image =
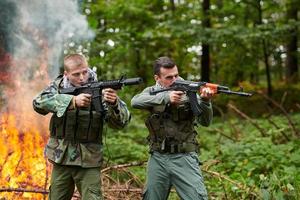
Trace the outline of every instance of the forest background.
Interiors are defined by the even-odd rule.
[[[96,71],[100,80],[118,79],[123,75],[127,77],[142,77],[144,82],[141,86],[125,87],[117,93],[127,103],[132,114],[131,123],[123,130],[118,131],[106,129],[104,152],[105,156],[104,173],[111,169],[106,175],[104,191],[107,199],[121,198],[126,199],[139,199],[145,179],[146,162],[149,155],[146,138],[148,133],[143,123],[147,113],[129,107],[132,95],[142,91],[144,87],[154,84],[152,66],[153,61],[160,56],[169,56],[174,59],[183,78],[195,81],[205,81],[227,86],[236,91],[242,89],[255,95],[251,97],[229,96],[222,93],[213,99],[214,117],[211,127],[197,127],[201,151],[199,157],[202,162],[202,170],[210,199],[300,199],[300,176],[299,172],[300,162],[300,117],[299,50],[299,2],[295,0],[151,0],[78,0],[79,12],[86,17],[89,29],[93,31],[93,36],[85,40],[72,40],[65,43],[61,54],[79,52],[88,57],[90,66]],[[7,101],[3,92],[0,92],[1,100],[0,107],[6,107]],[[0,44],[8,51],[12,51],[7,43],[3,36]],[[0,91],[5,89],[8,80],[2,77]],[[169,199],[179,199],[173,189]],[[4,75],[8,70],[1,67],[0,72]]]

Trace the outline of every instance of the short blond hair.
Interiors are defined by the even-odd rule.
[[[88,66],[87,60],[83,55],[79,54],[70,54],[64,57],[64,69],[65,71],[69,71],[70,67],[78,67],[84,65]]]

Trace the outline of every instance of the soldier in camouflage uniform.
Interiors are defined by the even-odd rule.
[[[171,187],[174,186],[180,198],[184,200],[205,200],[208,198],[202,175],[199,166],[199,161],[197,153],[198,149],[198,144],[196,138],[197,133],[194,128],[195,124],[199,123],[204,126],[209,126],[212,119],[212,106],[210,100],[213,95],[213,91],[208,88],[203,88],[201,95],[197,97],[202,112],[199,117],[194,117],[189,103],[188,98],[184,92],[180,91],[167,91],[152,95],[149,94],[150,91],[169,87],[176,79],[180,79],[176,64],[169,57],[160,57],[154,63],[154,77],[156,81],[156,85],[147,88],[141,93],[133,97],[131,103],[134,108],[148,110],[150,113],[145,123],[149,131],[150,157],[148,161],[147,174],[147,183],[143,195],[143,199],[148,200],[166,200],[169,195]]]
[[[33,100],[33,106],[35,111],[43,115],[49,114],[49,112],[53,113],[50,123],[50,138],[45,149],[45,154],[53,165],[50,187],[49,199],[54,200],[66,200],[72,198],[75,186],[77,187],[83,200],[102,199],[101,189],[100,168],[102,161],[102,141],[103,123],[107,123],[111,128],[120,129],[124,127],[130,120],[130,114],[125,103],[118,97],[115,90],[108,88],[103,90],[103,103],[107,114],[104,116],[90,108],[91,104],[91,95],[82,93],[76,96],[65,94],[60,94],[58,89],[84,85],[85,83],[97,80],[96,75],[88,66],[86,59],[82,55],[76,54],[72,54],[64,57],[64,74],[55,79],[52,83]]]

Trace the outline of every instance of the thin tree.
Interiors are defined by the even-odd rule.
[[[201,68],[201,80],[209,82],[210,80],[210,47],[208,43],[204,42],[202,44],[202,49]],[[203,14],[203,18],[202,23],[204,28],[209,28],[211,27],[210,18],[210,0],[203,0],[202,4]]]
[[[287,39],[286,54],[287,52],[286,63],[286,82],[289,83],[294,83],[298,81],[298,69],[297,50],[297,27],[295,26],[290,31],[290,35]],[[287,17],[287,21],[292,20],[298,21],[298,15],[299,3],[300,2],[296,3],[296,0],[290,0],[287,4],[287,14],[286,12]]]

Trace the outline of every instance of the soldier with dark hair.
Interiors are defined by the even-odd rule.
[[[196,123],[206,126],[210,125],[212,118],[212,106],[210,100],[214,93],[210,88],[202,88],[200,96],[197,96],[199,105],[201,112],[201,116],[194,116],[187,95],[182,91],[167,91],[159,93],[155,95],[150,95],[150,91],[170,87],[176,79],[180,79],[177,67],[173,60],[167,57],[160,57],[154,63],[154,78],[157,84],[147,88],[141,93],[133,97],[131,103],[134,108],[143,109],[149,111],[149,115],[145,122],[149,132],[150,157],[148,161],[147,174],[147,181],[143,196],[144,200],[166,200],[169,195],[171,187],[174,186],[180,198],[184,200],[205,200],[208,198],[202,175],[199,167],[198,150],[198,143],[196,139],[197,132],[194,127]]]
[[[91,108],[91,95],[83,93],[76,96],[67,94],[60,94],[59,89],[71,87],[77,87],[87,83],[97,80],[96,73],[89,68],[85,57],[79,54],[72,54],[64,57],[64,74],[57,78],[33,100],[33,106],[35,111],[46,116],[49,112],[53,113],[50,123],[50,138],[45,149],[45,154],[53,165],[50,187],[49,199],[54,200],[68,200],[72,198],[75,186],[75,184],[83,200],[102,199],[101,189],[100,168],[103,156],[102,149],[102,137],[103,127],[106,122],[111,127],[117,129],[123,128],[130,121],[130,114],[125,103],[118,97],[116,91],[110,88],[102,90],[103,102],[106,113],[104,117],[102,113],[97,112]]]

